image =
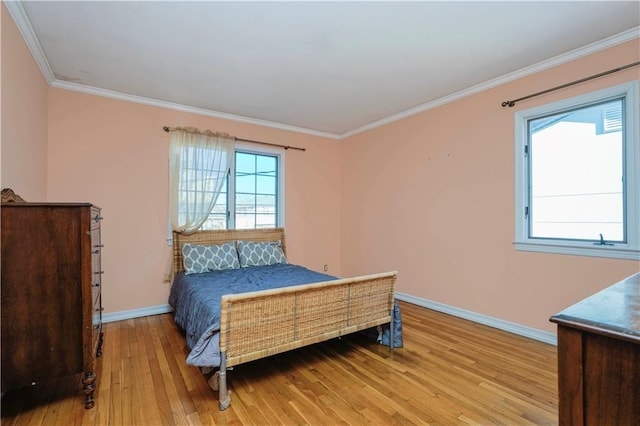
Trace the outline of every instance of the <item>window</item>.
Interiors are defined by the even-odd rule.
[[[516,183],[515,204],[516,224],[515,246],[517,250],[532,251],[630,259],[640,259],[640,192],[638,125],[638,83],[635,81],[578,97],[516,113],[515,179]]]
[[[282,154],[273,152],[237,149],[230,172],[208,220],[203,224],[202,229],[228,229],[269,228],[283,226],[282,210],[282,175],[281,170]]]

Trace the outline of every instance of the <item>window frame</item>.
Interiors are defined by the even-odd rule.
[[[263,155],[276,157],[277,176],[276,189],[276,228],[285,227],[285,152],[281,149],[243,144],[237,143],[234,149],[233,161],[227,174],[227,229],[235,229],[235,214],[231,211],[231,207],[235,208],[235,179],[229,179],[229,173],[235,173],[235,157],[237,152],[259,155]],[[170,247],[173,243],[173,234],[170,218],[168,221],[168,235],[167,242]]]
[[[514,152],[515,178],[515,231],[514,246],[517,251],[539,252],[635,260],[640,260],[640,145],[638,131],[638,81],[634,80],[629,82],[570,98],[524,110],[515,113],[515,148]],[[626,201],[624,207],[624,217],[626,229],[626,242],[616,242],[611,245],[601,245],[585,240],[571,240],[530,237],[530,222],[527,214],[530,201],[529,175],[530,169],[528,154],[528,122],[537,118],[591,105],[624,96],[624,106],[626,113],[623,129],[623,154],[625,163],[623,169]]]
[[[235,157],[237,153],[245,153],[255,155],[261,155],[276,157],[276,168],[277,172],[276,181],[276,221],[275,228],[284,227],[284,158],[285,154],[284,151],[275,148],[248,146],[250,145],[237,144],[234,151],[234,157],[232,166],[234,171],[229,172],[235,174]],[[235,226],[235,200],[236,196],[235,179],[228,179],[227,184],[227,229],[237,229]]]

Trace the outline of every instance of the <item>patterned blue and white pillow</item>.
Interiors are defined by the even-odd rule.
[[[183,262],[186,275],[190,274],[231,269],[238,269],[240,266],[234,242],[229,242],[224,244],[207,246],[186,243],[182,245]]]
[[[288,263],[281,247],[281,240],[277,241],[256,243],[247,241],[238,241],[238,252],[241,267],[258,266],[270,265],[280,263]]]

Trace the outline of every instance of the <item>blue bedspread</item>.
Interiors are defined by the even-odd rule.
[[[181,272],[174,279],[169,298],[169,303],[174,309],[174,321],[185,330],[187,344],[191,351],[187,358],[187,364],[206,367],[216,367],[220,366],[219,337],[221,297],[226,294],[240,293],[319,282],[337,279],[336,277],[312,271],[303,267],[289,264],[275,264],[275,265],[252,267],[187,275]],[[401,320],[395,328],[395,347],[402,347]],[[397,319],[399,319],[399,309],[396,302]],[[387,346],[389,338],[387,334],[386,339]],[[384,343],[384,333],[382,337]]]

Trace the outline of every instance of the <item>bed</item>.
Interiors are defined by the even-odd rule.
[[[286,245],[284,228],[265,229],[200,231],[189,235],[173,232],[173,266],[175,274],[168,303],[174,308],[174,320],[184,331],[190,352],[186,362],[209,371],[218,368],[208,381],[211,387],[219,392],[220,411],[226,409],[231,401],[226,382],[227,370],[233,366],[374,327],[386,324],[388,346],[393,349],[395,341],[394,330],[398,330],[399,309],[394,299],[396,271],[349,278],[338,278],[286,263]],[[212,247],[219,254],[228,249],[231,243],[242,267],[226,267],[216,271],[201,270],[196,273],[192,270],[194,251]],[[246,247],[264,249],[279,256],[279,249],[283,257],[282,261],[253,262]],[[188,249],[185,267],[184,250]]]

